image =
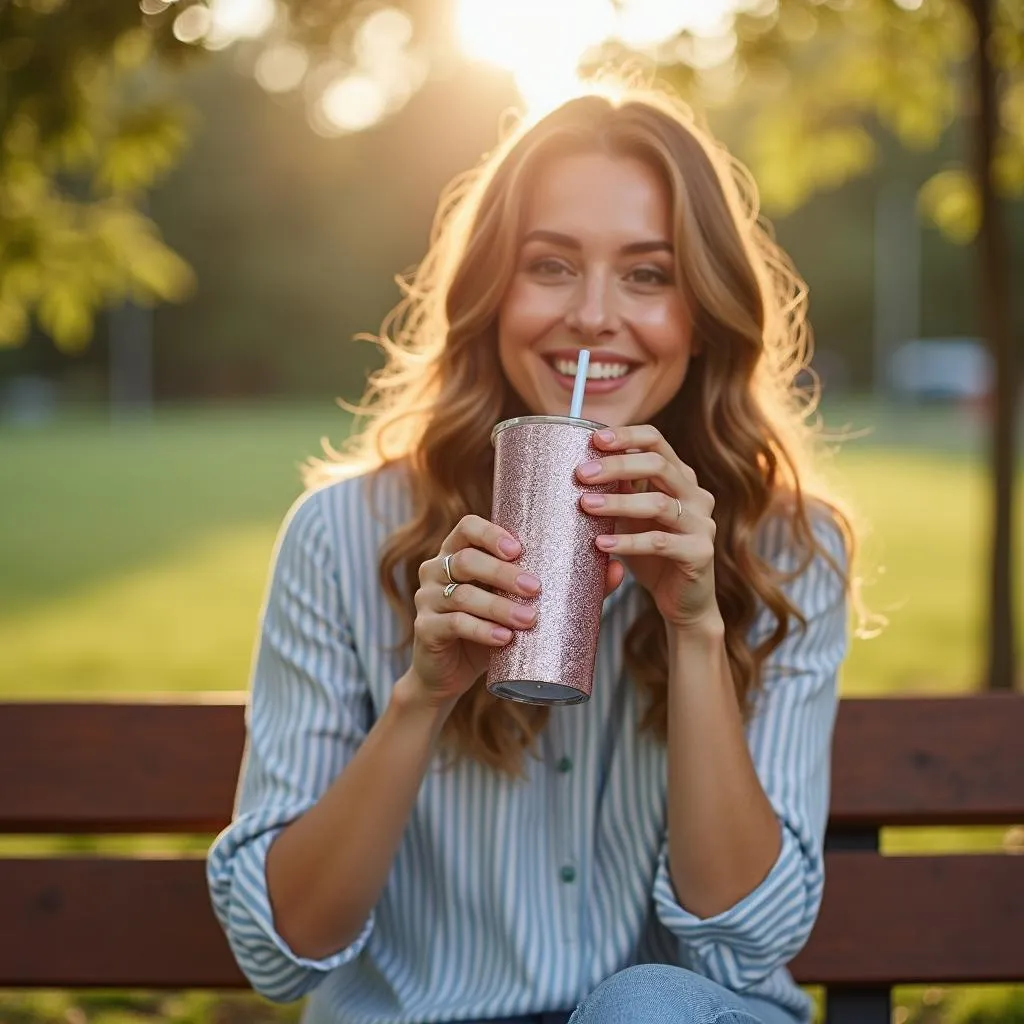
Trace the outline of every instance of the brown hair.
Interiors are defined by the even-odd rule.
[[[440,204],[425,259],[405,283],[405,297],[384,323],[380,339],[388,364],[372,380],[362,412],[369,420],[342,451],[309,466],[309,485],[400,462],[409,476],[413,513],[388,539],[381,553],[382,589],[411,630],[419,564],[434,556],[457,521],[468,512],[490,518],[493,459],[489,432],[497,419],[528,412],[503,375],[497,353],[497,312],[514,271],[524,196],[544,163],[562,154],[592,151],[636,158],[658,171],[671,197],[680,281],[696,311],[693,329],[702,349],[675,398],[655,417],[655,424],[716,500],[716,584],[734,685],[746,715],[765,660],[802,619],[781,588],[786,579],[757,555],[757,529],[770,514],[782,516],[800,557],[797,575],[820,553],[840,571],[815,538],[811,516],[826,514],[840,530],[851,558],[854,540],[849,519],[814,478],[815,434],[808,421],[816,388],[800,393],[794,380],[810,359],[806,287],[759,217],[756,189],[748,173],[701,127],[680,101],[660,93],[632,90],[615,100],[596,94],[570,100],[534,125],[517,130],[474,171],[453,182]],[[512,774],[521,770],[522,755],[546,724],[549,710],[493,698],[479,681],[457,704],[442,734],[449,751]],[[667,638],[659,615],[649,598],[626,636],[624,663],[647,703],[641,726],[664,742],[667,731]],[[772,634],[752,648],[747,634],[762,603],[777,620]]]

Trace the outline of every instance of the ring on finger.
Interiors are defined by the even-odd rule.
[[[445,586],[442,592],[443,597],[446,599],[450,599],[459,585],[463,585],[461,583],[453,581]]]
[[[677,512],[676,519],[677,521],[683,518],[687,511],[680,499],[676,496],[673,500],[676,502],[677,508]]]
[[[450,553],[443,556],[443,570],[448,581],[449,586],[454,585],[462,581],[457,581],[453,578],[450,567],[452,558],[454,557],[454,553]]]

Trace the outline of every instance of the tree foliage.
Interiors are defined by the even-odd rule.
[[[143,15],[137,4],[83,4],[57,0],[13,0],[0,6],[0,347],[23,341],[33,316],[62,349],[72,352],[87,343],[97,311],[127,299],[145,303],[184,298],[193,283],[190,269],[164,242],[142,208],[145,192],[176,162],[186,140],[187,112],[174,99],[151,59],[157,53],[173,58],[189,52],[171,35],[168,19]]]
[[[208,14],[204,0],[150,0],[97,5],[57,0],[0,0],[0,345],[14,345],[26,337],[33,316],[65,351],[87,344],[96,312],[129,299],[142,304],[182,299],[194,285],[190,268],[166,245],[145,211],[145,194],[178,159],[188,137],[188,110],[177,101],[168,66],[201,48],[176,39],[174,28],[187,13]],[[965,70],[975,44],[964,0],[779,0],[745,6],[726,45],[714,40],[716,59],[708,60],[709,42],[683,34],[643,57],[663,77],[709,108],[725,109],[741,155],[752,167],[767,209],[778,216],[870,169],[877,162],[879,125],[909,148],[933,148],[969,109],[971,93]],[[307,60],[307,81],[352,65],[360,26],[385,0],[278,0],[279,16],[265,45],[295,44]],[[991,51],[1000,75],[1000,132],[995,158],[996,181],[1004,196],[1024,195],[1024,7],[1019,0],[997,0]],[[972,172],[957,164],[940,167],[920,191],[921,210],[957,242],[972,239],[979,221],[978,193]],[[413,19],[416,50],[438,65],[453,58],[452,0],[389,0]],[[637,58],[611,45],[595,63],[614,63]]]
[[[947,131],[973,113],[974,96],[968,65],[977,44],[963,0],[782,0],[771,14],[741,14],[737,20],[736,71],[741,83],[732,99],[745,114],[745,148],[766,205],[781,213],[794,209],[815,192],[835,186],[872,168],[879,157],[874,125],[887,129],[902,145],[913,150],[934,149]],[[1024,6],[1017,0],[997,0],[990,50],[1000,79],[1000,129],[993,170],[998,188],[1005,197],[1024,196]],[[978,188],[973,176],[963,163],[939,168],[920,190],[920,209],[955,242],[973,239],[979,223]]]

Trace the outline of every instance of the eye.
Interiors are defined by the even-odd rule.
[[[535,274],[540,277],[556,277],[571,273],[571,269],[562,262],[556,259],[549,257],[536,260],[529,264],[528,268],[530,272]]]
[[[627,276],[629,280],[637,284],[651,286],[667,285],[671,283],[671,277],[663,270],[657,267],[648,266],[634,268]]]

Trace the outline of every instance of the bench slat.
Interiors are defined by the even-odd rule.
[[[903,982],[976,983],[1024,979],[1024,944],[1019,940],[1024,928],[1024,857],[1010,855],[884,856],[873,853],[834,852],[826,855],[826,888],[819,920],[811,940],[793,964],[793,972],[801,981],[854,986],[887,986]]]
[[[165,703],[100,704],[56,703],[0,704],[0,780],[18,780],[13,785],[0,784],[0,833],[175,832],[218,832],[230,818],[244,741],[244,708],[241,704]]]
[[[245,986],[210,907],[203,860],[140,860],[59,858],[51,860],[0,860],[0,920],[6,922],[0,932],[0,987],[42,987],[239,988]]]
[[[839,826],[876,825],[1017,824],[1024,820],[1024,693],[988,693],[957,697],[850,699],[841,702],[833,748],[832,823]]]
[[[244,709],[241,704],[157,703],[120,704],[12,703],[0,707],[0,832],[216,832],[229,820],[244,740]],[[831,823],[835,826],[959,824],[1012,824],[1024,820],[1024,694],[984,694],[971,697],[843,700],[835,737]]]
[[[0,860],[0,986],[69,987],[237,988],[244,985],[209,906],[202,860],[129,860],[60,858],[51,860]],[[810,943],[793,965],[796,977],[804,983],[886,985],[907,981],[959,983],[1024,979],[1024,943],[1019,942],[1024,919],[1024,857],[992,855],[914,858],[843,852],[828,855],[828,886],[818,925]],[[96,941],[97,929],[103,928],[104,942]]]

